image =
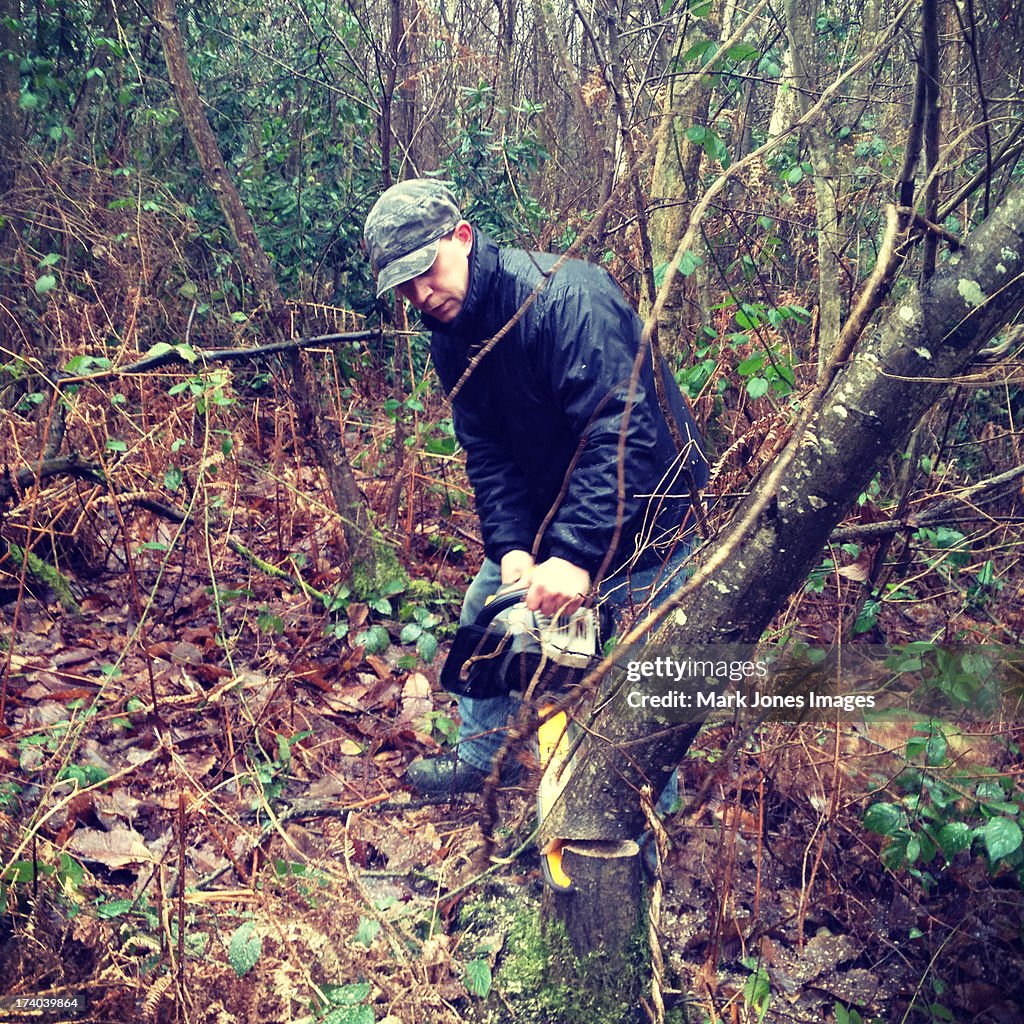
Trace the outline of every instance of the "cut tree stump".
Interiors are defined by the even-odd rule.
[[[571,891],[562,894],[550,889],[545,890],[544,921],[558,920],[563,924],[577,956],[581,958],[598,952],[612,964],[624,959],[628,945],[638,929],[641,888],[640,848],[635,841],[567,841],[562,848],[562,866],[574,885]]]

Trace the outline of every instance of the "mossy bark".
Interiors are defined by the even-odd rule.
[[[753,645],[817,561],[831,533],[885,460],[900,449],[913,427],[940,398],[951,381],[967,369],[981,347],[1018,314],[1024,299],[1024,186],[1017,186],[993,215],[969,237],[963,251],[952,254],[923,288],[905,293],[890,317],[862,339],[860,350],[841,367],[802,432],[791,440],[777,473],[769,470],[735,514],[736,527],[704,547],[694,578],[705,582],[686,594],[646,646],[630,655],[632,660],[647,661],[667,652],[678,658],[707,659],[721,645]],[[589,723],[570,778],[542,823],[538,840],[542,846],[553,838],[632,839],[644,828],[644,818],[636,795],[646,783],[658,793],[692,741],[696,727],[691,721],[668,727],[645,708],[630,708],[625,671],[616,668],[605,683],[619,698],[605,700]]]
[[[23,565],[28,576],[33,580],[49,589],[62,607],[72,614],[78,615],[80,608],[73,594],[69,580],[59,569],[47,562],[31,551],[27,551],[13,542],[7,542],[6,547],[11,560],[10,571],[15,575],[19,570],[19,566]]]
[[[538,908],[517,911],[509,929],[495,980],[503,998],[494,1001],[489,1019],[495,1023],[536,1024],[633,1024],[641,1019],[640,1000],[649,985],[649,955],[646,937],[646,918],[638,920],[619,956],[613,959],[598,953],[579,956],[565,927],[557,920],[544,920]]]
[[[651,639],[648,656],[667,651],[699,659],[709,646],[757,642],[774,614],[805,579],[839,520],[847,513],[883,461],[899,450],[910,432],[982,346],[1019,312],[1024,299],[1024,186],[1017,186],[993,215],[969,237],[963,250],[950,256],[924,288],[906,293],[888,319],[862,340],[860,350],[841,368],[801,437],[793,439],[785,468],[772,479],[770,494],[762,482],[735,514],[744,529],[705,546],[697,572],[725,546],[729,556],[706,584],[689,594]],[[624,700],[608,701],[589,724],[588,735],[577,754],[574,772],[542,823],[540,843],[556,838],[632,839],[643,829],[643,816],[635,795],[647,780],[658,793],[694,736],[692,722],[668,729],[643,709],[631,710]],[[612,688],[625,680],[608,679]]]

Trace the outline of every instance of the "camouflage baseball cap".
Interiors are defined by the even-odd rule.
[[[455,228],[462,216],[449,189],[438,181],[427,179],[410,179],[396,184],[384,192],[376,202],[367,217],[364,229],[364,242],[377,282],[377,297],[428,270],[436,258],[439,240]]]

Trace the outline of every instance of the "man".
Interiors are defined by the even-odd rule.
[[[365,220],[364,241],[381,295],[392,288],[418,310],[431,333],[431,353],[442,384],[451,397],[456,435],[465,452],[487,559],[464,598],[461,622],[474,622],[488,597],[505,585],[526,587],[526,606],[549,616],[574,612],[594,589],[616,609],[662,596],[689,550],[693,524],[690,496],[707,481],[707,466],[696,426],[667,368],[658,367],[674,433],[659,402],[650,352],[640,350],[642,324],[604,268],[570,259],[552,272],[558,257],[502,247],[464,220],[450,191],[436,180],[414,179],[392,186],[378,200]],[[458,755],[424,759],[410,766],[405,781],[423,793],[478,790],[503,739],[503,730],[517,703],[511,698],[461,699]]]

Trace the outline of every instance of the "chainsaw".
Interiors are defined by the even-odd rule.
[[[499,592],[490,599],[474,622],[459,628],[441,673],[441,682],[445,689],[458,695],[479,699],[518,694],[561,691],[580,681],[594,664],[599,650],[600,634],[599,616],[594,608],[582,607],[570,615],[547,616],[526,608],[524,587]]]
[[[539,757],[543,772],[537,795],[538,820],[542,821],[565,786],[571,771],[569,719],[563,711],[555,713],[545,697],[564,692],[580,681],[597,662],[600,649],[601,624],[598,610],[585,606],[570,615],[546,616],[525,607],[525,588],[499,592],[490,599],[474,622],[458,629],[441,675],[441,683],[450,693],[480,699],[516,694],[543,695],[538,732]],[[555,891],[568,892],[573,886],[562,867],[562,841],[555,839],[541,853],[541,867],[546,883]]]

